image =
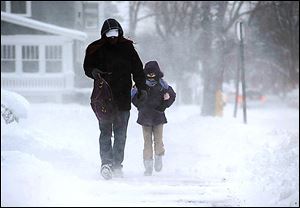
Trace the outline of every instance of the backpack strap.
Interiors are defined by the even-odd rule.
[[[135,95],[136,95],[138,91],[136,86],[134,85],[132,89],[131,90],[131,101]]]
[[[161,87],[161,92],[163,90],[167,90],[169,87],[168,83],[163,79],[161,78],[160,77],[159,82],[162,88]]]

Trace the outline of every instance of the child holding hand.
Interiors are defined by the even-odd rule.
[[[142,125],[144,141],[143,157],[143,161],[145,169],[144,175],[151,176],[153,171],[153,165],[156,172],[160,172],[162,168],[162,157],[165,153],[163,141],[163,126],[167,121],[165,114],[165,109],[171,106],[175,100],[176,94],[171,86],[168,85],[166,81],[162,79],[164,75],[160,69],[159,64],[155,61],[150,61],[145,64],[144,71],[146,78],[147,98],[141,102],[137,97],[137,89],[134,87],[132,90],[132,103],[137,107],[138,111],[138,116],[137,123]],[[154,157],[154,166],[153,163],[153,155]]]

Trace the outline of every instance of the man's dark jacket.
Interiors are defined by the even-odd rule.
[[[105,79],[110,86],[112,91],[114,101],[119,110],[131,110],[131,99],[132,77],[138,90],[146,90],[145,77],[143,70],[143,65],[133,45],[133,42],[123,37],[123,30],[119,23],[114,19],[109,19],[104,22],[101,31],[101,39],[95,41],[87,47],[83,66],[86,76],[95,79],[92,75],[92,69],[97,68],[104,72],[101,76]],[[107,40],[105,33],[111,29],[118,29],[119,33],[118,42],[114,45],[110,44]]]

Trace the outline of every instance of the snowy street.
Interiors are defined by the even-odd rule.
[[[5,124],[1,121],[1,206],[258,206],[299,206],[299,110],[277,102],[271,102],[262,106],[248,109],[248,125],[242,123],[242,108],[238,112],[238,118],[233,118],[233,107],[230,103],[226,106],[223,118],[200,117],[200,107],[195,105],[187,106],[174,106],[166,111],[168,122],[164,128],[164,141],[166,152],[163,162],[164,166],[162,172],[154,172],[153,176],[143,176],[144,171],[142,159],[143,143],[141,126],[136,123],[137,113],[136,109],[132,108],[129,124],[125,151],[124,168],[124,178],[114,178],[108,181],[104,180],[99,173],[100,163],[98,140],[99,131],[96,118],[90,107],[74,104],[31,104],[28,119],[23,119],[18,123]]]

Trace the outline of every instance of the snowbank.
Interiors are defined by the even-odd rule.
[[[169,122],[164,127],[164,142],[166,150],[163,171],[147,178],[143,174],[142,156],[143,142],[141,127],[136,123],[137,111],[133,109],[130,116],[124,162],[124,170],[125,178],[106,181],[99,175],[99,150],[98,141],[99,131],[97,121],[90,107],[72,104],[63,105],[53,104],[31,104],[30,116],[18,124],[5,125],[1,137],[1,206],[8,206],[295,206],[299,206],[299,110],[274,103],[258,108],[248,109],[248,125],[243,124],[240,111],[237,118],[232,118],[233,106],[226,106],[223,118],[200,117],[200,106],[175,106],[165,112]]]

